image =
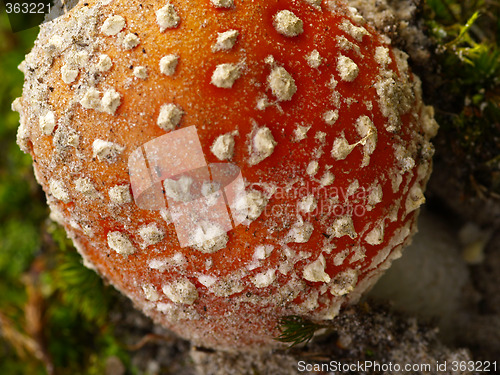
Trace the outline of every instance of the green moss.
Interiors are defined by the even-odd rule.
[[[290,347],[293,347],[302,344],[306,345],[313,337],[316,331],[324,327],[299,316],[285,316],[280,319],[278,327],[281,333],[275,340],[285,343],[291,344]]]
[[[441,126],[441,138],[447,152],[453,154],[462,174],[468,195],[493,196],[500,194],[500,165],[497,160],[500,152],[500,49],[497,42],[500,35],[499,6],[495,2],[483,1],[426,0],[424,15],[429,32],[436,46],[437,73],[442,81],[436,88],[437,119]]]
[[[56,255],[56,263],[54,268],[50,274],[51,277],[50,282],[55,292],[59,293],[65,305],[73,309],[75,313],[81,314],[86,321],[95,323],[101,325],[105,323],[110,306],[112,295],[108,289],[103,285],[103,281],[95,272],[86,268],[82,264],[82,258],[74,249],[69,239],[67,239],[63,229],[53,224],[51,231],[52,236],[55,240],[59,250]]]

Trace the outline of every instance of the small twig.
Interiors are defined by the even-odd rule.
[[[472,186],[476,192],[477,196],[482,200],[486,200],[486,198],[485,194],[487,191],[486,187],[483,186],[477,183],[477,182],[473,175],[470,175],[469,178]]]
[[[28,298],[25,308],[26,326],[25,328],[30,337],[34,340],[40,353],[40,357],[39,358],[44,364],[48,374],[51,375],[55,374],[55,369],[50,355],[46,345],[46,340],[44,330],[44,299],[39,287],[40,283],[39,278],[41,270],[45,267],[43,261],[39,258],[34,261],[28,274],[23,278],[26,286]]]
[[[0,333],[14,348],[18,356],[22,359],[26,358],[28,353],[35,357],[39,361],[43,362],[47,370],[47,373],[51,375],[54,374],[54,368],[38,342],[31,337],[18,331],[15,327],[15,323],[8,318],[0,311]]]
[[[12,346],[15,350],[18,356],[23,359],[26,357],[27,353],[30,353],[40,360],[40,353],[34,340],[28,336],[20,332],[15,328],[15,324],[5,315],[0,310],[0,335],[4,337]]]
[[[160,335],[151,333],[144,336],[136,343],[132,345],[127,345],[127,350],[131,351],[135,351],[139,350],[149,343],[156,342],[171,342],[175,339],[171,336]]]

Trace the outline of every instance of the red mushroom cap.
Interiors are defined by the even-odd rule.
[[[419,80],[408,70],[407,56],[363,21],[360,15],[341,1],[214,0],[149,2],[88,0],[52,22],[43,25],[35,47],[21,67],[27,76],[23,96],[13,104],[21,114],[18,144],[33,156],[36,176],[46,192],[53,218],[62,224],[86,262],[153,319],[199,345],[230,350],[240,349],[257,350],[276,345],[277,323],[282,316],[299,315],[317,321],[333,319],[343,304],[353,303],[370,287],[410,240],[431,168],[432,145],[428,142],[437,129],[431,108],[423,105]],[[193,207],[209,215],[192,217]],[[202,199],[204,206],[193,206],[195,199]]]

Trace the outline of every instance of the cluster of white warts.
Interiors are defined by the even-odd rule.
[[[267,80],[268,86],[278,102],[291,100],[297,90],[295,80],[286,69],[280,66],[273,60],[270,73]],[[84,108],[114,114],[121,103],[121,95],[112,89],[102,93],[93,88],[89,88],[80,99],[80,103]],[[102,34],[108,37],[120,36],[121,45],[128,50],[135,48],[140,44],[140,39],[136,34],[123,32],[127,24],[123,16],[115,15],[107,18],[101,27]],[[235,83],[242,75],[243,63],[224,63],[218,65],[213,72],[210,82],[216,87],[226,89],[232,88]],[[292,12],[288,10],[281,10],[275,14],[273,21],[274,27],[278,33],[289,38],[296,37],[303,33],[303,22]],[[173,103],[169,103],[162,106],[157,121],[158,126],[167,131],[175,129],[179,124],[184,113],[180,107]],[[168,3],[156,12],[156,18],[161,32],[178,27],[181,19],[172,3]],[[359,69],[356,63],[350,58],[340,54],[337,60],[337,71],[342,80],[352,82],[358,75]],[[239,34],[238,30],[228,30],[217,34],[217,40],[212,49],[214,53],[220,51],[229,51],[236,45]],[[163,57],[159,64],[160,72],[168,76],[174,76],[180,57],[174,54],[170,54]],[[61,67],[61,79],[69,85],[75,82],[80,73],[78,63],[68,63]],[[345,21],[341,28],[347,33],[359,41],[368,33],[364,28],[353,25],[350,21]],[[110,70],[113,64],[109,56],[102,54],[95,66],[96,72],[106,72]],[[309,65],[313,68],[318,68],[324,61],[316,49],[305,57]],[[148,68],[143,66],[138,66],[133,68],[133,73],[136,78],[144,80],[148,78]],[[233,0],[210,0],[215,8],[231,8],[235,6]],[[55,129],[55,124],[44,122],[40,124],[45,135],[49,135]],[[327,123],[332,124],[336,121],[337,117],[331,109],[324,114],[324,118]],[[222,161],[231,158],[226,146],[224,151],[216,150],[218,157],[224,154]],[[257,104],[258,109],[265,109],[269,102],[261,98]],[[320,7],[321,1],[307,0],[309,4],[316,8]],[[57,35],[51,43],[57,46]]]
[[[357,271],[351,269],[339,275],[334,283],[325,271],[326,259],[321,255],[303,269],[303,279],[314,282],[322,282],[332,285],[331,293],[339,296],[349,293],[357,283]],[[356,127],[362,139],[354,144],[349,144],[343,136],[335,140],[331,155],[338,160],[344,160],[357,145],[363,146],[365,156],[363,167],[368,164],[370,154],[374,151],[377,140],[377,130],[369,118],[364,115],[357,120]],[[297,90],[294,78],[270,56],[264,61],[272,67],[266,83],[278,102],[291,100]],[[102,93],[91,87],[82,96],[80,103],[84,108],[114,114],[121,103],[121,95],[112,88]],[[249,163],[253,165],[261,162],[272,154],[277,144],[269,128],[265,127],[255,127],[251,138]],[[199,295],[193,283],[186,279],[163,285],[162,291],[174,303],[192,304]],[[278,33],[289,38],[297,37],[303,33],[303,22],[290,11],[282,10],[274,15],[273,26]],[[242,64],[219,64],[212,73],[211,83],[218,88],[230,89],[242,75]],[[184,112],[180,107],[172,103],[162,105],[156,124],[166,131],[174,130],[181,122]],[[114,163],[125,148],[114,143],[98,139],[93,142],[94,157],[103,162]],[[219,160],[231,160],[235,151],[235,132],[219,135],[210,149]],[[168,2],[165,6],[156,12],[157,20],[161,32],[177,27],[181,20],[173,5]],[[136,248],[127,236],[117,231],[108,233],[108,246],[121,255],[127,256],[135,252]],[[359,74],[359,66],[350,58],[339,53],[336,66],[340,79],[346,82],[353,82]],[[313,233],[313,225],[306,222],[296,222],[287,235],[287,242],[307,243]],[[159,243],[164,237],[164,233],[155,223],[140,227],[138,235],[142,240],[142,248]],[[212,49],[214,53],[234,49],[240,34],[236,29],[218,33],[217,40]],[[350,216],[336,219],[329,234],[335,237],[349,236],[353,238],[357,236]],[[118,36],[126,26],[126,20],[120,16],[111,16],[102,24],[101,31],[106,36]],[[121,205],[132,202],[129,185],[120,185],[109,189],[109,197],[112,203]],[[180,56],[172,54],[163,57],[159,64],[160,72],[167,76],[175,75]],[[89,199],[99,199],[100,195],[88,179],[80,179],[75,182],[75,190]],[[60,180],[50,180],[50,191],[55,198],[65,203],[71,202],[70,195]],[[40,127],[44,135],[52,135],[57,123],[54,112],[49,111],[40,118]],[[257,288],[268,287],[276,279],[275,270],[268,270],[254,276],[252,281]],[[61,79],[68,84],[74,83],[79,75],[78,65],[65,64],[61,69]],[[340,28],[359,42],[368,31],[345,20]],[[364,237],[369,245],[379,245],[383,239],[383,222]],[[411,202],[407,203],[407,213],[416,209],[424,200],[422,191],[415,187],[410,193]],[[135,33],[127,33],[121,36],[122,47],[129,50],[139,46],[140,40]],[[313,50],[305,57],[309,67],[316,69],[325,62],[317,50]],[[387,48],[378,47],[374,59],[382,66],[387,66],[391,61]],[[109,71],[113,64],[109,56],[103,54],[94,68],[99,72]],[[313,196],[307,196],[300,203],[299,207],[304,212],[313,211],[317,202]],[[329,110],[323,114],[323,121],[332,126],[339,118],[338,110]],[[148,284],[143,286],[144,293],[149,301],[156,301],[160,298],[154,287]],[[210,0],[216,8],[234,8],[233,0]],[[344,37],[336,39],[341,49],[360,49]],[[148,78],[147,67],[134,67],[133,76],[144,80]],[[309,128],[299,126],[295,132],[297,141],[305,139]],[[311,177],[317,172],[318,162],[313,160],[308,166],[306,171]],[[322,185],[327,186],[333,182],[333,175],[327,171],[321,179]],[[256,259],[263,259],[270,255],[270,251],[264,251],[259,247],[255,254]],[[200,283],[211,287],[215,282],[208,276],[200,276]],[[269,102],[260,98],[257,108],[264,110]],[[306,0],[312,7],[320,8],[321,1]],[[258,217],[264,208],[260,206],[247,208],[259,211],[253,219]],[[329,86],[335,90],[336,81],[333,76]],[[375,205],[382,198],[378,196],[372,201]]]
[[[269,56],[265,61],[272,67],[267,79],[268,86],[278,102],[291,100],[297,90],[295,80],[287,70],[277,64],[273,57]],[[92,109],[110,114],[114,114],[121,103],[121,95],[113,89],[101,92],[91,87],[81,96],[80,103],[85,109]],[[140,45],[140,40],[135,33],[127,33],[123,36],[122,30],[126,28],[126,20],[121,16],[115,15],[107,18],[101,27],[101,32],[108,37],[120,35],[124,49],[131,49]],[[254,141],[250,147],[250,164],[256,164],[272,154],[276,143],[270,131],[264,127],[255,133]],[[273,25],[277,32],[289,38],[296,37],[303,33],[303,22],[290,10],[283,10],[276,13],[273,19]],[[242,64],[224,63],[217,66],[213,72],[211,82],[214,86],[225,89],[232,88],[235,82],[242,74]],[[184,114],[184,110],[174,103],[166,103],[160,109],[156,124],[165,131],[171,131],[178,127]],[[175,28],[180,24],[181,20],[173,4],[168,3],[156,12],[157,21],[161,32]],[[214,155],[220,160],[230,160],[234,154],[234,132],[218,136],[211,148]],[[341,79],[347,82],[353,82],[359,72],[357,64],[350,58],[340,54],[337,60],[337,70]],[[217,40],[212,49],[214,52],[231,50],[235,46],[239,33],[236,29],[218,33]],[[61,69],[61,77],[65,83],[70,84],[75,82],[79,74],[78,66],[88,60],[88,56],[77,56],[76,60],[83,60],[78,64],[65,64]],[[160,73],[169,76],[175,75],[180,56],[173,54],[163,56],[159,63]],[[40,126],[44,135],[51,135],[56,127],[56,119],[53,111],[48,111],[40,120]],[[363,27],[359,27],[346,20],[340,27],[359,42],[368,33]],[[102,73],[110,70],[113,65],[109,55],[101,54],[94,70]],[[318,68],[324,61],[316,49],[306,56],[307,64],[313,68]],[[346,155],[337,159],[342,159],[355,147],[339,139],[333,148],[341,148],[340,152],[333,150],[332,155]],[[338,120],[339,114],[337,109],[325,111],[323,118],[327,124],[332,125]],[[234,0],[210,0],[215,8],[231,8],[235,6]],[[134,76],[144,80],[148,78],[148,69],[142,65],[133,69]],[[269,100],[264,97],[258,100],[257,108],[263,110],[269,105]],[[350,48],[359,48],[342,36],[338,41],[340,47],[351,44]],[[321,1],[306,0],[312,6],[320,10]],[[57,45],[59,36],[55,36],[50,43]],[[303,131],[302,136],[298,135],[297,141],[307,137]],[[333,76],[331,82],[336,82]]]

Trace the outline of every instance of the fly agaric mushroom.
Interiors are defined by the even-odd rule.
[[[432,146],[429,141],[437,129],[432,109],[423,105],[419,79],[410,72],[405,54],[394,47],[342,1],[278,0],[240,1],[210,0],[190,2],[175,0],[158,2],[87,0],[53,21],[43,25],[35,47],[20,67],[26,76],[23,96],[12,105],[22,116],[17,140],[22,150],[33,155],[35,176],[45,190],[53,218],[63,225],[86,263],[126,295],[151,318],[198,345],[227,350],[256,350],[281,345],[272,339],[280,334],[276,323],[284,316],[299,315],[317,322],[334,318],[343,305],[356,302],[400,253],[415,231],[418,208],[424,201],[423,192],[431,170]],[[231,229],[196,217],[187,231],[188,246],[181,240],[179,218],[188,215],[182,209],[201,196],[232,213]],[[241,191],[229,198],[224,189],[231,184],[222,168],[219,181],[213,181],[214,167],[231,166]],[[212,182],[195,188],[201,175]],[[167,168],[177,168],[177,176],[166,176]],[[188,164],[202,168],[184,173]]]

